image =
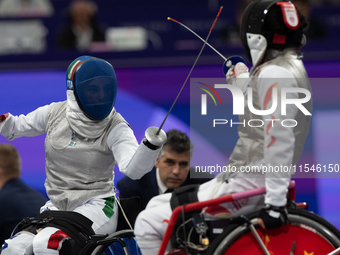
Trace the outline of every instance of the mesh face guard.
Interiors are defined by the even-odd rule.
[[[92,120],[102,120],[107,117],[113,108],[116,99],[117,91],[117,79],[113,67],[106,61],[88,56],[84,56],[75,60],[70,66],[67,73],[67,88],[74,91],[75,97],[80,108],[87,117]]]

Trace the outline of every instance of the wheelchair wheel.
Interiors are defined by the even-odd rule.
[[[140,250],[136,242],[134,237],[130,238],[123,238],[123,242],[124,241],[126,246],[127,254],[132,255],[142,255]],[[101,255],[125,255],[125,251],[123,250],[122,246],[119,242],[115,242],[105,249]]]
[[[129,255],[141,255],[140,249],[139,248],[135,240],[133,230],[122,230],[114,233],[110,235],[104,239],[97,242],[96,248],[92,251],[91,255],[125,255],[125,251],[124,251],[123,247],[125,247],[125,249]]]
[[[333,251],[340,246],[340,232],[330,223],[316,214],[301,209],[289,208],[288,213],[289,224],[276,229],[268,230],[264,230],[256,224],[257,212],[246,216],[254,225],[263,242],[267,248],[270,254],[280,255],[295,254],[327,254]],[[228,255],[232,254],[253,255],[264,255],[261,247],[245,222],[241,223],[235,220],[223,231],[224,232],[213,241],[206,254],[215,255]]]

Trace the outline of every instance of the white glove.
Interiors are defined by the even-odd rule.
[[[235,83],[237,78],[240,74],[245,73],[249,71],[248,67],[244,64],[245,63],[240,62],[235,65],[236,66],[231,66],[228,71],[226,75],[226,79],[228,83],[229,84],[233,84]]]

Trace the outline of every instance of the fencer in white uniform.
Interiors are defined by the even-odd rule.
[[[138,179],[153,168],[160,149],[166,140],[166,135],[163,130],[156,136],[153,127],[147,129],[145,138],[139,145],[130,126],[120,114],[114,108],[117,92],[117,81],[113,67],[107,61],[89,56],[82,56],[72,62],[67,71],[67,100],[63,102],[57,102],[41,107],[26,115],[14,116],[9,113],[1,115],[0,124],[0,134],[10,140],[24,136],[34,136],[46,134],[45,144],[46,164],[46,177],[45,185],[49,201],[41,208],[41,212],[56,210],[80,213],[92,221],[92,228],[96,234],[110,234],[116,231],[118,211],[115,195],[113,170],[116,163],[122,173],[133,179]],[[2,255],[13,254],[23,255],[57,254],[61,251],[63,242],[71,238],[68,234],[55,227],[47,227],[37,233],[21,232],[6,241],[2,247]],[[72,254],[72,251],[67,251],[62,254]]]
[[[241,28],[241,36],[244,50],[253,67],[249,73],[247,66],[240,62],[231,68],[226,75],[228,83],[238,87],[242,90],[245,97],[244,115],[240,115],[240,124],[238,129],[239,139],[226,165],[235,167],[238,171],[218,174],[213,180],[200,185],[197,195],[199,202],[233,193],[266,186],[266,196],[257,196],[220,205],[219,211],[206,209],[205,218],[218,217],[235,217],[260,208],[259,223],[268,229],[278,227],[286,223],[287,219],[287,214],[285,209],[287,193],[292,171],[286,169],[298,163],[309,130],[312,108],[312,101],[305,94],[296,92],[303,90],[308,95],[311,91],[308,77],[299,53],[306,40],[302,30],[306,25],[304,18],[296,9],[294,5],[287,1],[279,1],[257,0],[250,3],[246,9],[243,18]],[[172,211],[169,201],[172,195],[165,194],[156,197],[151,200],[144,211],[139,214],[135,226],[135,233],[138,245],[144,255],[157,254],[171,215]],[[282,91],[289,91],[286,96],[289,100],[302,103],[301,105],[287,104],[284,108],[280,103]],[[251,95],[254,109],[263,111],[268,110],[269,114],[263,115],[257,115],[250,111],[248,105],[248,99]],[[282,170],[264,173],[260,168],[270,167],[280,166]],[[260,172],[249,174],[240,170],[248,166]],[[254,119],[262,120],[263,125],[254,123],[247,125],[248,121]],[[277,104],[275,110],[271,111],[273,104]],[[167,250],[173,248],[169,243]]]

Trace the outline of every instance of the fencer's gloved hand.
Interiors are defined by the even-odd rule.
[[[7,118],[9,115],[7,112],[6,114],[4,114],[0,115],[0,123],[4,122]]]
[[[266,207],[262,208],[258,216],[258,222],[261,226],[263,228],[267,229],[271,229],[280,227],[288,223],[287,210],[283,207],[277,207],[269,205],[266,205]],[[260,218],[261,219],[263,224],[261,224]]]
[[[238,62],[235,66],[231,66],[228,71],[226,75],[226,79],[228,83],[228,84],[232,84],[236,81],[237,77],[241,74],[249,71],[248,67],[243,63],[242,62]]]
[[[143,140],[143,144],[147,147],[153,150],[157,150],[159,148],[167,141],[167,137],[166,133],[162,130],[161,129],[158,135],[157,133],[159,128],[157,127],[149,127],[145,132],[145,136]]]

